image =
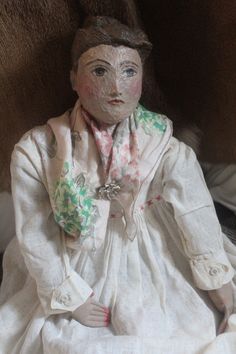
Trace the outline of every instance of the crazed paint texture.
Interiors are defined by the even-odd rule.
[[[106,45],[100,45],[86,51],[80,58],[76,72],[72,71],[72,77],[73,87],[76,91],[84,108],[101,123],[110,124],[114,124],[130,116],[135,109],[140,99],[142,88],[142,62],[137,50],[122,46],[114,47]]]

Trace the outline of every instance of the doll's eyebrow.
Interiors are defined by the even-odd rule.
[[[139,65],[138,64],[132,61],[131,61],[127,60],[129,61],[123,61],[120,65],[120,66],[124,65],[131,64],[137,67],[138,69]]]
[[[95,62],[99,62],[97,61],[102,62],[110,66],[112,65],[108,62],[104,60],[100,59],[95,59],[91,61],[90,60],[87,64],[86,62],[86,66],[91,64]]]

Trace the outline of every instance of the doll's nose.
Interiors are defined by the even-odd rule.
[[[121,89],[121,85],[120,80],[116,79],[113,79],[111,83],[109,84],[111,85],[110,88],[110,97],[115,98],[113,97],[118,97],[122,95]]]

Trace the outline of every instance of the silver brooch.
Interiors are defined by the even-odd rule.
[[[106,184],[103,186],[99,187],[97,191],[98,197],[100,199],[112,200],[113,199],[117,196],[121,189],[121,188],[120,184],[116,182],[111,182],[113,183]]]

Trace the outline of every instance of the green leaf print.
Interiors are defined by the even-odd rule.
[[[57,223],[69,234],[73,236],[78,236],[85,237],[93,235],[94,224],[98,216],[98,210],[89,187],[85,182],[85,178],[82,173],[74,178],[72,176],[72,169],[67,161],[63,169],[60,180],[56,182],[55,189],[53,194],[54,208],[54,216]]]
[[[162,135],[166,130],[167,125],[163,115],[152,112],[147,110],[141,105],[139,105],[136,111],[136,113],[135,117],[139,124],[141,124],[146,134],[152,134],[154,128],[160,132]]]

